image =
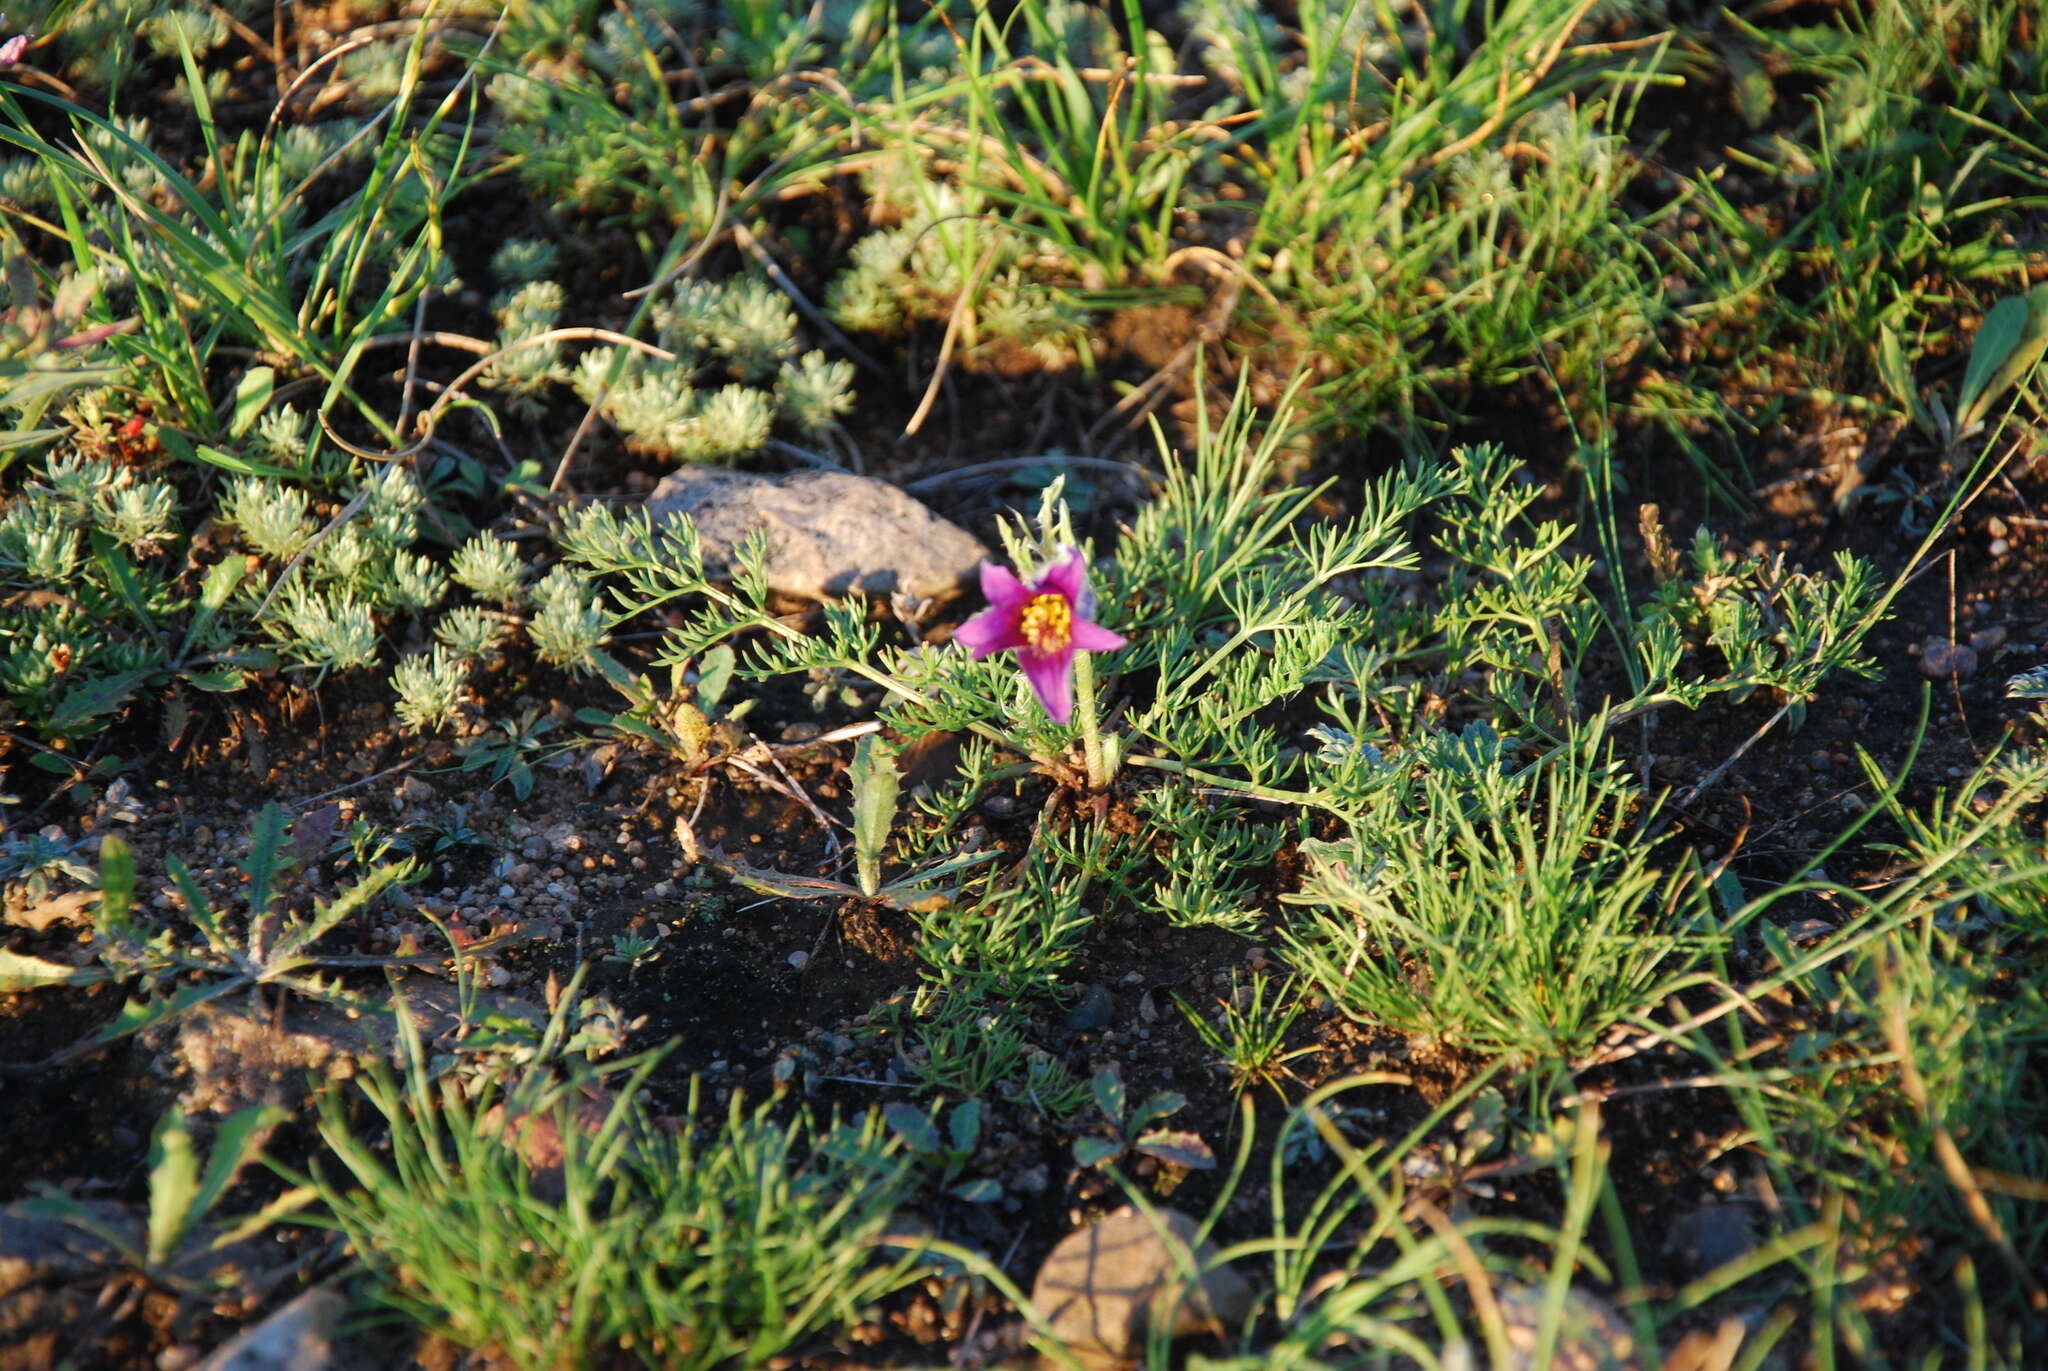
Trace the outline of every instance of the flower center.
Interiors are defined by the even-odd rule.
[[[1025,605],[1018,619],[1018,631],[1032,649],[1041,654],[1049,654],[1065,649],[1072,640],[1072,610],[1066,597],[1057,593],[1043,593],[1036,596]]]

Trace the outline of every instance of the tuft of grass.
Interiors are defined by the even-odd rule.
[[[773,1102],[748,1108],[736,1093],[720,1118],[705,1109],[697,1086],[673,1129],[654,1124],[635,1094],[652,1062],[643,1058],[617,1094],[604,1093],[589,1070],[560,1079],[530,1070],[506,1085],[486,1077],[467,1093],[452,1079],[437,1081],[408,1019],[401,1077],[379,1061],[359,1086],[374,1123],[355,1121],[337,1089],[320,1098],[320,1136],[330,1153],[309,1180],[375,1279],[376,1297],[467,1347],[487,1347],[527,1371],[607,1366],[617,1349],[669,1371],[762,1366],[930,1270],[911,1238],[892,1243],[890,1222],[913,1165],[875,1115],[820,1127],[800,1117],[777,1122]],[[536,1148],[560,1154],[546,1179],[535,1179]]]
[[[1302,999],[1281,989],[1270,1003],[1266,998],[1271,978],[1255,975],[1242,991],[1234,974],[1231,993],[1219,999],[1213,1022],[1176,994],[1174,1000],[1198,1038],[1229,1071],[1231,1088],[1237,1092],[1259,1083],[1270,1087],[1284,1099],[1281,1079],[1296,1079],[1286,1063],[1315,1051],[1313,1047],[1289,1049],[1285,1040],[1307,1006]]]
[[[1351,1016],[1467,1050],[1525,1061],[1582,1058],[1613,1028],[1706,976],[1699,968],[1734,930],[1714,917],[1696,863],[1647,839],[1649,811],[1638,789],[1601,753],[1597,726],[1580,735],[1573,749],[1539,763],[1513,768],[1499,753],[1471,755],[1462,769],[1437,768],[1390,789],[1382,804],[1361,816],[1347,839],[1304,843],[1309,869],[1299,892],[1282,897],[1307,915],[1281,929],[1291,956],[1308,980]],[[1676,860],[1668,873],[1655,865],[1660,854]]]

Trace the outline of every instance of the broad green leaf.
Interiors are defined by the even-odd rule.
[[[900,1136],[912,1151],[921,1155],[933,1155],[941,1150],[940,1136],[929,1117],[920,1109],[906,1102],[890,1103],[884,1110],[884,1121],[889,1128]]]
[[[227,1222],[211,1241],[209,1247],[216,1250],[256,1235],[266,1230],[288,1215],[303,1209],[318,1199],[318,1190],[312,1186],[300,1186],[288,1190],[252,1214]]]
[[[1957,422],[1959,431],[1968,427],[1972,413],[1990,378],[2021,342],[2027,319],[2027,306],[2024,298],[2013,296],[1998,301],[1985,315],[1976,334],[1957,401]]]
[[[149,1266],[161,1267],[175,1254],[185,1234],[199,1190],[199,1161],[183,1113],[173,1106],[163,1117],[156,1128],[148,1155],[150,1200],[146,1257]]]
[[[736,655],[729,645],[720,644],[704,654],[698,668],[698,679],[696,689],[696,704],[708,714],[715,713],[731,682],[736,664]]]
[[[883,899],[904,908],[927,905],[934,897],[950,899],[957,887],[936,884],[954,875],[998,859],[1003,855],[1000,850],[957,854],[936,865],[918,869],[886,884],[880,892]]]
[[[1741,880],[1733,870],[1723,869],[1715,878],[1712,884],[1713,895],[1725,918],[1732,919],[1746,906],[1747,899]]]
[[[78,386],[110,384],[120,379],[122,368],[110,366],[55,369],[35,369],[22,374],[19,378],[8,381],[0,401],[7,408],[28,408],[34,401],[47,399]],[[65,430],[45,430],[61,434]]]
[[[289,1111],[280,1106],[248,1106],[219,1124],[201,1181],[187,1213],[188,1226],[202,1220],[221,1199],[245,1165],[251,1160],[270,1130],[290,1117]]]
[[[948,1120],[948,1131],[955,1151],[966,1153],[973,1151],[980,1135],[982,1123],[982,1106],[979,1100],[967,1100],[956,1106]]]
[[[1877,357],[1879,375],[1896,400],[1907,409],[1914,425],[1931,437],[1936,435],[1931,417],[1920,400],[1910,365],[1904,355],[1898,337],[1889,326],[1881,326]]]
[[[55,428],[38,428],[0,435],[0,452],[7,452],[36,447],[44,443],[66,436],[66,430]]]
[[[202,587],[199,602],[191,617],[179,654],[181,662],[189,655],[201,636],[228,601],[248,570],[244,558],[230,555],[209,569]]]
[[[271,400],[274,390],[276,372],[270,366],[259,365],[249,369],[237,384],[229,427],[230,435],[237,438],[243,437],[252,430]]]
[[[730,876],[745,888],[764,894],[800,900],[857,897],[861,892],[851,885],[823,878],[795,876],[733,862],[725,863]]]
[[[129,924],[136,886],[135,864],[132,850],[127,842],[117,834],[109,834],[103,839],[100,850],[100,879],[101,893],[98,922],[102,928],[124,928]]]
[[[1750,129],[1755,130],[1767,122],[1775,103],[1775,84],[1766,70],[1747,52],[1732,45],[1723,49],[1730,79],[1730,86],[1738,111]]]
[[[1074,1141],[1073,1148],[1075,1160],[1080,1166],[1088,1167],[1098,1166],[1120,1155],[1123,1149],[1119,1143],[1097,1138],[1081,1138]]]
[[[411,875],[415,864],[407,861],[392,865],[381,866],[329,903],[317,904],[313,918],[304,922],[292,921],[265,958],[258,979],[265,982],[281,977],[295,968],[303,951],[323,937],[341,922],[369,904],[390,885]]]
[[[853,790],[853,828],[858,883],[863,894],[872,897],[880,888],[881,859],[895,815],[900,788],[900,775],[893,752],[877,733],[861,738],[848,774]]]
[[[1142,1129],[1154,1121],[1165,1118],[1183,1109],[1186,1104],[1185,1098],[1176,1092],[1164,1091],[1153,1095],[1137,1108],[1129,1120],[1128,1128],[1132,1131]]]
[[[105,1210],[59,1191],[52,1190],[8,1205],[9,1216],[17,1215],[22,1218],[47,1220],[69,1225],[95,1236],[133,1265],[141,1266],[143,1255],[135,1242],[138,1236],[132,1224],[122,1217],[113,1217]]]
[[[139,686],[157,673],[153,667],[88,681],[66,692],[49,718],[48,727],[53,733],[63,733],[79,727],[95,717],[119,711]]]
[[[169,1020],[210,1001],[247,988],[250,982],[247,977],[236,975],[215,981],[185,986],[172,995],[144,1001],[127,1000],[118,1016],[101,1029],[59,1055],[59,1060],[68,1060],[88,1053],[124,1037]]]
[[[277,465],[245,458],[205,444],[189,445],[189,451],[195,459],[239,475],[266,477],[286,481],[296,481],[302,478],[300,473]]]
[[[165,858],[165,865],[187,906],[187,912],[205,937],[211,949],[220,955],[232,957],[236,955],[236,950],[227,939],[209,902],[181,859],[174,855]]]
[[[636,699],[645,694],[643,678],[637,676],[611,655],[601,650],[594,650],[590,654],[590,660],[597,668],[606,681],[630,699]]]
[[[146,604],[141,588],[126,554],[121,545],[104,532],[94,529],[91,535],[95,560],[106,572],[128,608],[145,631],[153,635],[159,631],[159,625]]]
[[[1155,1130],[1141,1135],[1133,1145],[1135,1150],[1190,1170],[1212,1170],[1217,1164],[1215,1154],[1198,1134],[1184,1131]]]
[[[1986,316],[1974,343],[1957,403],[1956,433],[1968,432],[2006,391],[2022,382],[2048,348],[2048,282],[2034,287],[2026,296],[2002,299]]]
[[[248,902],[252,926],[260,922],[267,913],[275,893],[274,886],[283,849],[285,823],[282,808],[273,801],[265,804],[259,812],[252,826],[248,856],[239,867],[249,877]]]
[[[1095,1101],[1103,1114],[1120,1127],[1123,1125],[1127,1100],[1124,1084],[1116,1071],[1107,1064],[1097,1069],[1092,1081],[1092,1088]]]
[[[0,948],[0,993],[14,993],[54,985],[84,985],[106,980],[109,974],[98,966],[75,967]]]

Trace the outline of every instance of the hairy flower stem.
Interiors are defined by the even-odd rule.
[[[1095,677],[1090,652],[1079,652],[1074,656],[1075,721],[1080,731],[1084,764],[1090,790],[1099,794],[1106,791],[1110,777],[1104,754],[1098,720]]]

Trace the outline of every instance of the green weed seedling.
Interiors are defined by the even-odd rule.
[[[314,898],[304,913],[289,886],[289,873],[308,855],[295,851],[280,807],[268,803],[251,828],[249,853],[239,868],[248,879],[241,914],[215,909],[181,861],[171,856],[166,863],[185,906],[182,924],[160,921],[137,909],[134,857],[124,840],[111,834],[101,843],[100,899],[92,920],[94,962],[80,967],[0,950],[0,991],[20,991],[50,984],[138,983],[143,998],[128,1000],[114,1021],[37,1064],[7,1063],[9,1072],[49,1069],[88,1055],[139,1031],[168,1022],[199,1006],[237,992],[293,993],[361,1009],[375,1006],[322,972],[347,966],[398,964],[403,960],[346,956],[321,951],[318,944],[345,921],[364,911],[388,888],[413,876],[411,862],[383,865],[360,876],[331,901]]]
[[[1029,1046],[1024,1053],[1020,1069],[997,1087],[1006,1098],[1029,1107],[1040,1115],[1060,1119],[1070,1119],[1085,1109],[1092,1097],[1090,1085],[1049,1052]]]
[[[706,653],[692,672],[688,663],[670,665],[667,693],[658,692],[649,676],[629,672],[607,653],[592,653],[600,673],[629,702],[626,710],[614,712],[588,708],[577,711],[578,721],[640,744],[697,772],[722,756],[741,749],[750,740],[739,724],[756,704],[752,698],[726,702],[734,677],[734,652],[723,644]]]
[[[863,894],[873,898],[881,887],[882,853],[895,819],[900,788],[900,770],[893,755],[875,734],[861,739],[848,772],[853,791],[853,828],[857,878]]]
[[[604,960],[627,965],[630,971],[637,973],[643,966],[656,960],[659,954],[660,938],[636,931],[613,935],[611,942],[611,951]]]
[[[53,889],[61,883],[83,888],[98,879],[93,868],[77,856],[85,840],[53,837],[43,832],[22,833],[9,831],[0,837],[0,906],[11,912],[41,905],[52,898]]]
[[[159,1119],[147,1156],[149,1201],[146,1225],[140,1233],[115,1221],[106,1209],[51,1190],[19,1206],[24,1213],[75,1225],[107,1243],[139,1277],[187,1295],[218,1294],[241,1288],[251,1273],[233,1266],[232,1248],[312,1204],[316,1194],[309,1186],[289,1189],[252,1214],[233,1219],[218,1219],[213,1212],[271,1133],[290,1113],[277,1106],[254,1106],[227,1117],[215,1129],[211,1156],[201,1157],[187,1119],[174,1107]]]
[[[1294,1078],[1286,1063],[1316,1051],[1312,1046],[1288,1050],[1285,1039],[1306,1008],[1302,999],[1282,989],[1269,1004],[1266,997],[1271,978],[1254,975],[1246,992],[1241,993],[1234,973],[1231,994],[1218,999],[1218,1012],[1213,1022],[1176,994],[1173,999],[1197,1037],[1230,1072],[1232,1090],[1241,1091],[1258,1084],[1267,1085],[1284,1099],[1281,1080]]]
[[[1878,373],[1894,399],[1926,437],[1951,450],[1964,438],[1978,434],[1993,405],[2013,390],[2024,387],[2048,346],[2048,288],[2038,287],[2024,295],[2006,296],[1988,309],[1973,341],[1965,371],[1949,405],[1933,390],[1923,399],[1898,337],[1888,325],[1881,329],[1877,353]]]
[[[1187,1170],[1210,1170],[1218,1163],[1213,1152],[1197,1133],[1150,1127],[1154,1123],[1184,1108],[1187,1101],[1175,1091],[1158,1092],[1135,1106],[1130,1105],[1120,1074],[1107,1064],[1096,1071],[1091,1083],[1092,1096],[1111,1132],[1110,1138],[1084,1137],[1074,1140],[1075,1160],[1084,1167],[1102,1167],[1133,1151]]]
[[[882,856],[895,820],[901,777],[894,755],[875,733],[861,738],[848,774],[853,788],[853,825],[857,886],[820,877],[797,877],[728,861],[723,864],[742,885],[765,894],[794,899],[849,898],[870,900],[915,914],[929,914],[950,904],[976,870],[999,857],[999,852],[963,853],[904,873],[886,882],[882,879]]]
[[[573,740],[547,741],[562,722],[538,706],[527,706],[514,718],[499,720],[490,730],[464,743],[456,768],[461,771],[487,771],[486,785],[508,784],[516,798],[523,800],[530,795],[537,778],[536,768],[560,757],[578,744]]]
[[[999,1201],[1005,1193],[1000,1182],[990,1177],[962,1178],[975,1157],[983,1123],[983,1109],[979,1100],[969,1099],[956,1104],[946,1117],[943,1136],[937,1123],[937,1113],[929,1114],[911,1103],[897,1102],[886,1107],[883,1114],[887,1126],[924,1165],[942,1192],[967,1203],[984,1204]]]

